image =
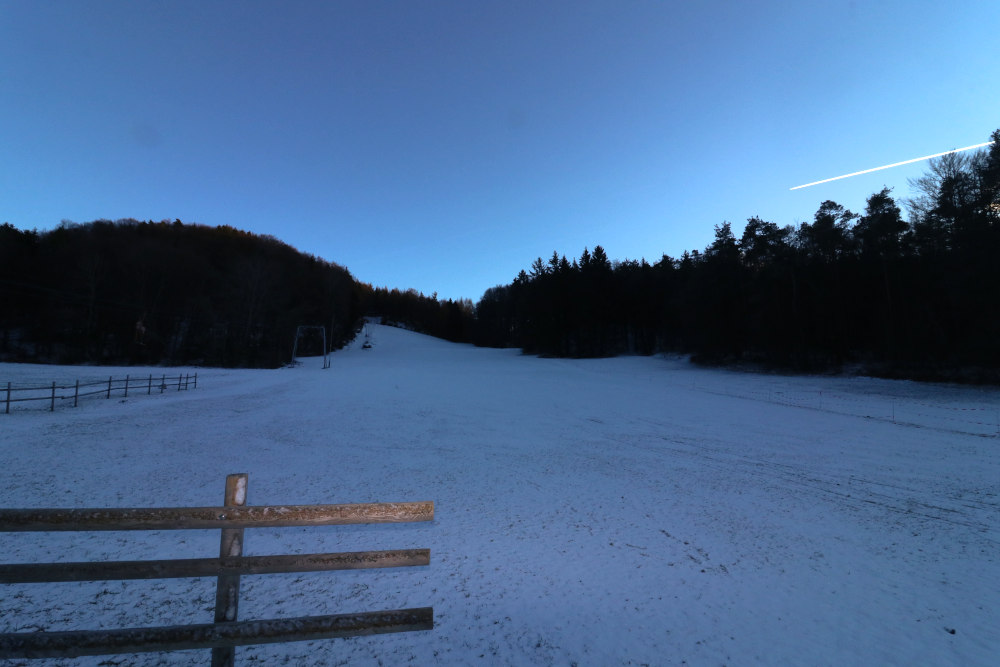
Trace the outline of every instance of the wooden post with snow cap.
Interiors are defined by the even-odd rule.
[[[215,614],[215,623],[233,622],[237,620],[239,596],[240,574],[222,574],[218,578]],[[224,502],[225,507],[237,507],[246,505],[248,473],[227,475]],[[244,528],[225,528],[221,530],[220,558],[241,557],[244,534]],[[233,667],[235,660],[235,646],[212,648],[212,667]]]

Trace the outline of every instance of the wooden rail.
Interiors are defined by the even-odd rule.
[[[175,508],[0,509],[0,532],[45,531],[88,531],[218,529],[255,527],[289,527],[433,521],[434,502],[277,506],[246,506]]]
[[[65,657],[212,648],[212,665],[233,666],[236,646],[345,637],[433,629],[433,608],[422,608],[264,620],[237,621],[240,575],[378,568],[429,565],[430,549],[416,549],[296,555],[243,556],[242,551],[244,528],[428,521],[434,518],[433,502],[348,504],[303,506],[246,506],[247,474],[228,475],[223,507],[104,509],[0,509],[0,531],[64,531],[221,529],[220,557],[208,558],[138,561],[13,564],[0,564],[0,584],[198,577],[217,576],[215,623],[92,631],[14,633],[0,634],[0,659]]]
[[[0,584],[18,583],[97,581],[199,577],[219,576],[226,574],[270,574],[428,565],[430,561],[430,549],[399,550],[295,555],[278,555],[217,558],[103,562],[83,562],[40,564],[0,564]]]
[[[400,610],[225,623],[121,629],[117,630],[4,634],[0,654],[1,658],[52,658],[197,649],[225,650],[245,645],[339,638],[433,629],[433,611],[430,607]]]

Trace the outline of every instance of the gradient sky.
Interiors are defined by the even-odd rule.
[[[301,250],[345,266],[361,281],[476,301],[491,286],[509,282],[537,256],[569,255],[601,243],[612,259],[671,256],[710,244],[714,225],[730,220],[737,235],[752,214],[782,225],[808,221],[826,198],[860,212],[867,196],[888,185],[898,198],[912,194],[906,180],[926,171],[926,162],[794,191],[792,186],[989,140],[1000,119],[1000,3],[880,0],[771,2],[531,1],[107,1],[0,0],[0,219],[22,228],[50,229],[63,220],[135,218],[233,226],[277,237]]]

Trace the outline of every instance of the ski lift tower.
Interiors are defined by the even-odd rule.
[[[327,369],[331,366],[328,355],[326,333],[325,326],[315,325],[300,325],[297,327],[292,354],[291,365],[296,364],[296,359],[299,341],[304,334],[317,332],[321,334],[322,338],[323,369]]]

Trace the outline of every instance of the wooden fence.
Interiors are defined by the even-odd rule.
[[[65,657],[212,648],[212,666],[233,666],[236,646],[356,636],[433,629],[433,611],[431,607],[265,620],[237,621],[240,575],[358,569],[429,565],[430,549],[289,555],[243,556],[244,528],[362,524],[431,521],[434,517],[433,502],[284,506],[245,506],[248,474],[227,476],[224,507],[105,509],[0,509],[0,531],[71,531],[221,529],[220,557],[211,558],[140,561],[15,564],[0,564],[0,584],[198,577],[218,577],[214,623],[89,631],[0,633],[0,659]]]
[[[161,394],[169,389],[179,391],[197,388],[197,374],[180,374],[175,377],[163,374],[160,379],[151,374],[146,378],[126,376],[116,379],[110,375],[107,381],[81,382],[77,379],[73,385],[60,385],[53,381],[50,385],[30,386],[13,386],[12,382],[8,381],[5,388],[0,387],[0,391],[4,391],[5,414],[9,414],[12,403],[35,401],[48,401],[50,411],[54,411],[57,400],[64,401],[73,400],[73,407],[77,407],[80,398],[102,395],[109,400],[113,395],[127,398],[130,392],[151,394],[155,388]],[[27,396],[13,397],[25,394]]]

